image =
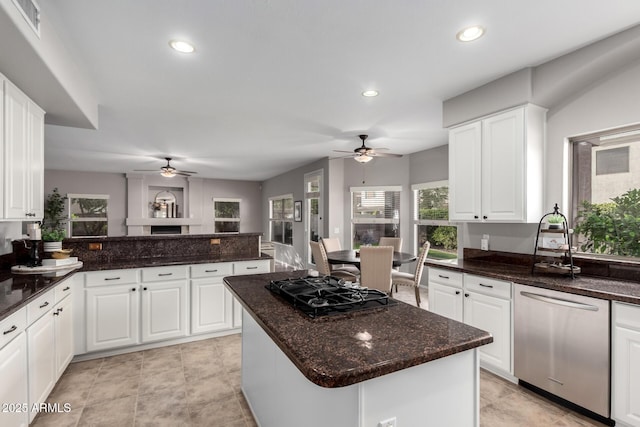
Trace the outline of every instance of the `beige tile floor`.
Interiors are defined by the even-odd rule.
[[[72,412],[40,414],[32,425],[36,427],[97,426],[171,426],[252,427],[257,425],[253,419],[240,389],[240,369],[241,341],[240,334],[75,363],[68,367],[48,399],[50,403],[71,403]],[[541,426],[603,426],[489,373],[481,371],[480,426],[492,427]],[[415,305],[413,290],[402,289],[395,295],[399,299]],[[426,289],[421,300],[427,302]]]

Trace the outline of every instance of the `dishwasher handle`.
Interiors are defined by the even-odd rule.
[[[597,311],[600,309],[598,307],[591,305],[572,301],[538,294],[525,291],[521,291],[520,293],[522,296],[549,303],[568,307],[591,311]]]

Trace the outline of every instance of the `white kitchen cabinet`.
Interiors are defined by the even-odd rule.
[[[186,336],[188,332],[188,316],[189,308],[187,278],[187,266],[180,265],[174,266],[145,268],[141,270],[142,281],[141,286],[141,318],[142,342],[151,342]]]
[[[435,313],[467,324],[489,332],[493,338],[493,342],[479,348],[480,359],[481,365],[499,373],[512,375],[513,371],[512,362],[512,283],[465,273],[464,274],[436,268],[429,268],[429,310]]]
[[[196,264],[190,267],[191,273],[191,333],[195,334],[220,331],[233,328],[233,298],[231,294],[225,287],[222,278],[233,274],[233,263]]]
[[[74,345],[73,314],[72,307],[73,299],[67,296],[56,304],[52,311],[54,316],[55,346],[56,380],[57,381],[70,363],[74,355]]]
[[[449,219],[453,221],[506,222],[537,222],[542,213],[543,170],[543,158],[546,110],[531,104],[510,110],[449,130]]]
[[[242,261],[234,263],[234,275],[262,274],[270,272],[271,268],[271,264],[270,260],[254,260],[252,261]],[[236,298],[233,298],[233,328],[240,328],[242,325],[242,306]]]
[[[0,371],[0,403],[8,405],[7,411],[0,411],[0,425],[10,427],[27,426],[29,422],[28,415],[28,376],[27,371],[28,367],[27,344],[26,335],[24,331],[27,323],[26,308],[22,308],[0,322]]]
[[[479,348],[481,365],[486,364],[508,373],[512,373],[512,359],[511,296],[511,283],[472,275],[464,274],[464,281],[465,288],[464,295],[464,323],[492,333],[493,342]]]
[[[89,352],[127,346],[137,345],[139,341],[139,326],[140,308],[138,282],[85,288],[86,298],[85,302],[86,310],[86,350]],[[94,273],[87,273],[88,277]]]
[[[617,424],[640,427],[640,306],[622,303],[613,302],[612,359],[612,417]]]
[[[11,220],[32,220],[41,219],[43,215],[44,137],[44,112],[16,87],[7,80],[4,80],[4,109],[3,113],[4,129],[4,203],[3,218]]]
[[[447,270],[443,270],[432,268],[428,268],[428,288],[429,310],[437,314],[462,322],[463,320],[463,277],[461,273],[452,272]]]
[[[39,404],[45,402],[47,397],[55,385],[57,378],[56,372],[55,337],[55,319],[50,308],[46,313],[27,328],[28,354],[28,362],[29,405]],[[29,412],[29,420],[31,423],[37,412]]]
[[[0,349],[0,388],[0,403],[8,406],[6,411],[0,411],[0,425],[8,427],[26,427],[29,423],[29,418],[27,370],[27,341],[24,331],[20,331],[13,340]]]

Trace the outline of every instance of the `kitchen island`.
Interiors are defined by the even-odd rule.
[[[225,277],[226,286],[243,305],[242,390],[260,426],[312,426],[376,427],[379,422],[396,419],[396,425],[407,426],[440,425],[475,426],[479,421],[479,367],[476,347],[492,342],[492,337],[486,332],[400,302],[388,307],[333,316],[310,318],[264,287],[271,281],[308,275],[306,271]]]

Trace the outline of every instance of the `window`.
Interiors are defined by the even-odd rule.
[[[215,233],[240,232],[240,199],[229,199],[217,198],[213,200],[214,204],[214,227]]]
[[[640,178],[640,126],[586,135],[571,139],[573,152],[573,178],[571,215],[573,219],[574,231],[573,244],[579,252],[602,255],[611,258],[640,258]]]
[[[353,242],[352,247],[356,249],[363,245],[377,245],[381,237],[400,237],[399,227],[400,209],[400,193],[401,187],[391,186],[389,187],[351,187],[352,209],[351,217]]]
[[[449,214],[448,196],[449,197],[448,181],[439,181],[423,184],[417,184],[412,186],[414,197],[414,232],[417,252],[427,239],[431,245],[427,258],[438,259],[457,259],[457,226],[450,224],[448,220]]]
[[[70,194],[67,197],[69,205],[68,211],[69,213],[69,237],[83,237],[104,236],[108,236],[108,205],[109,195]]]
[[[270,207],[270,241],[277,242],[289,245],[293,245],[293,196],[291,195],[273,197],[269,199]]]

